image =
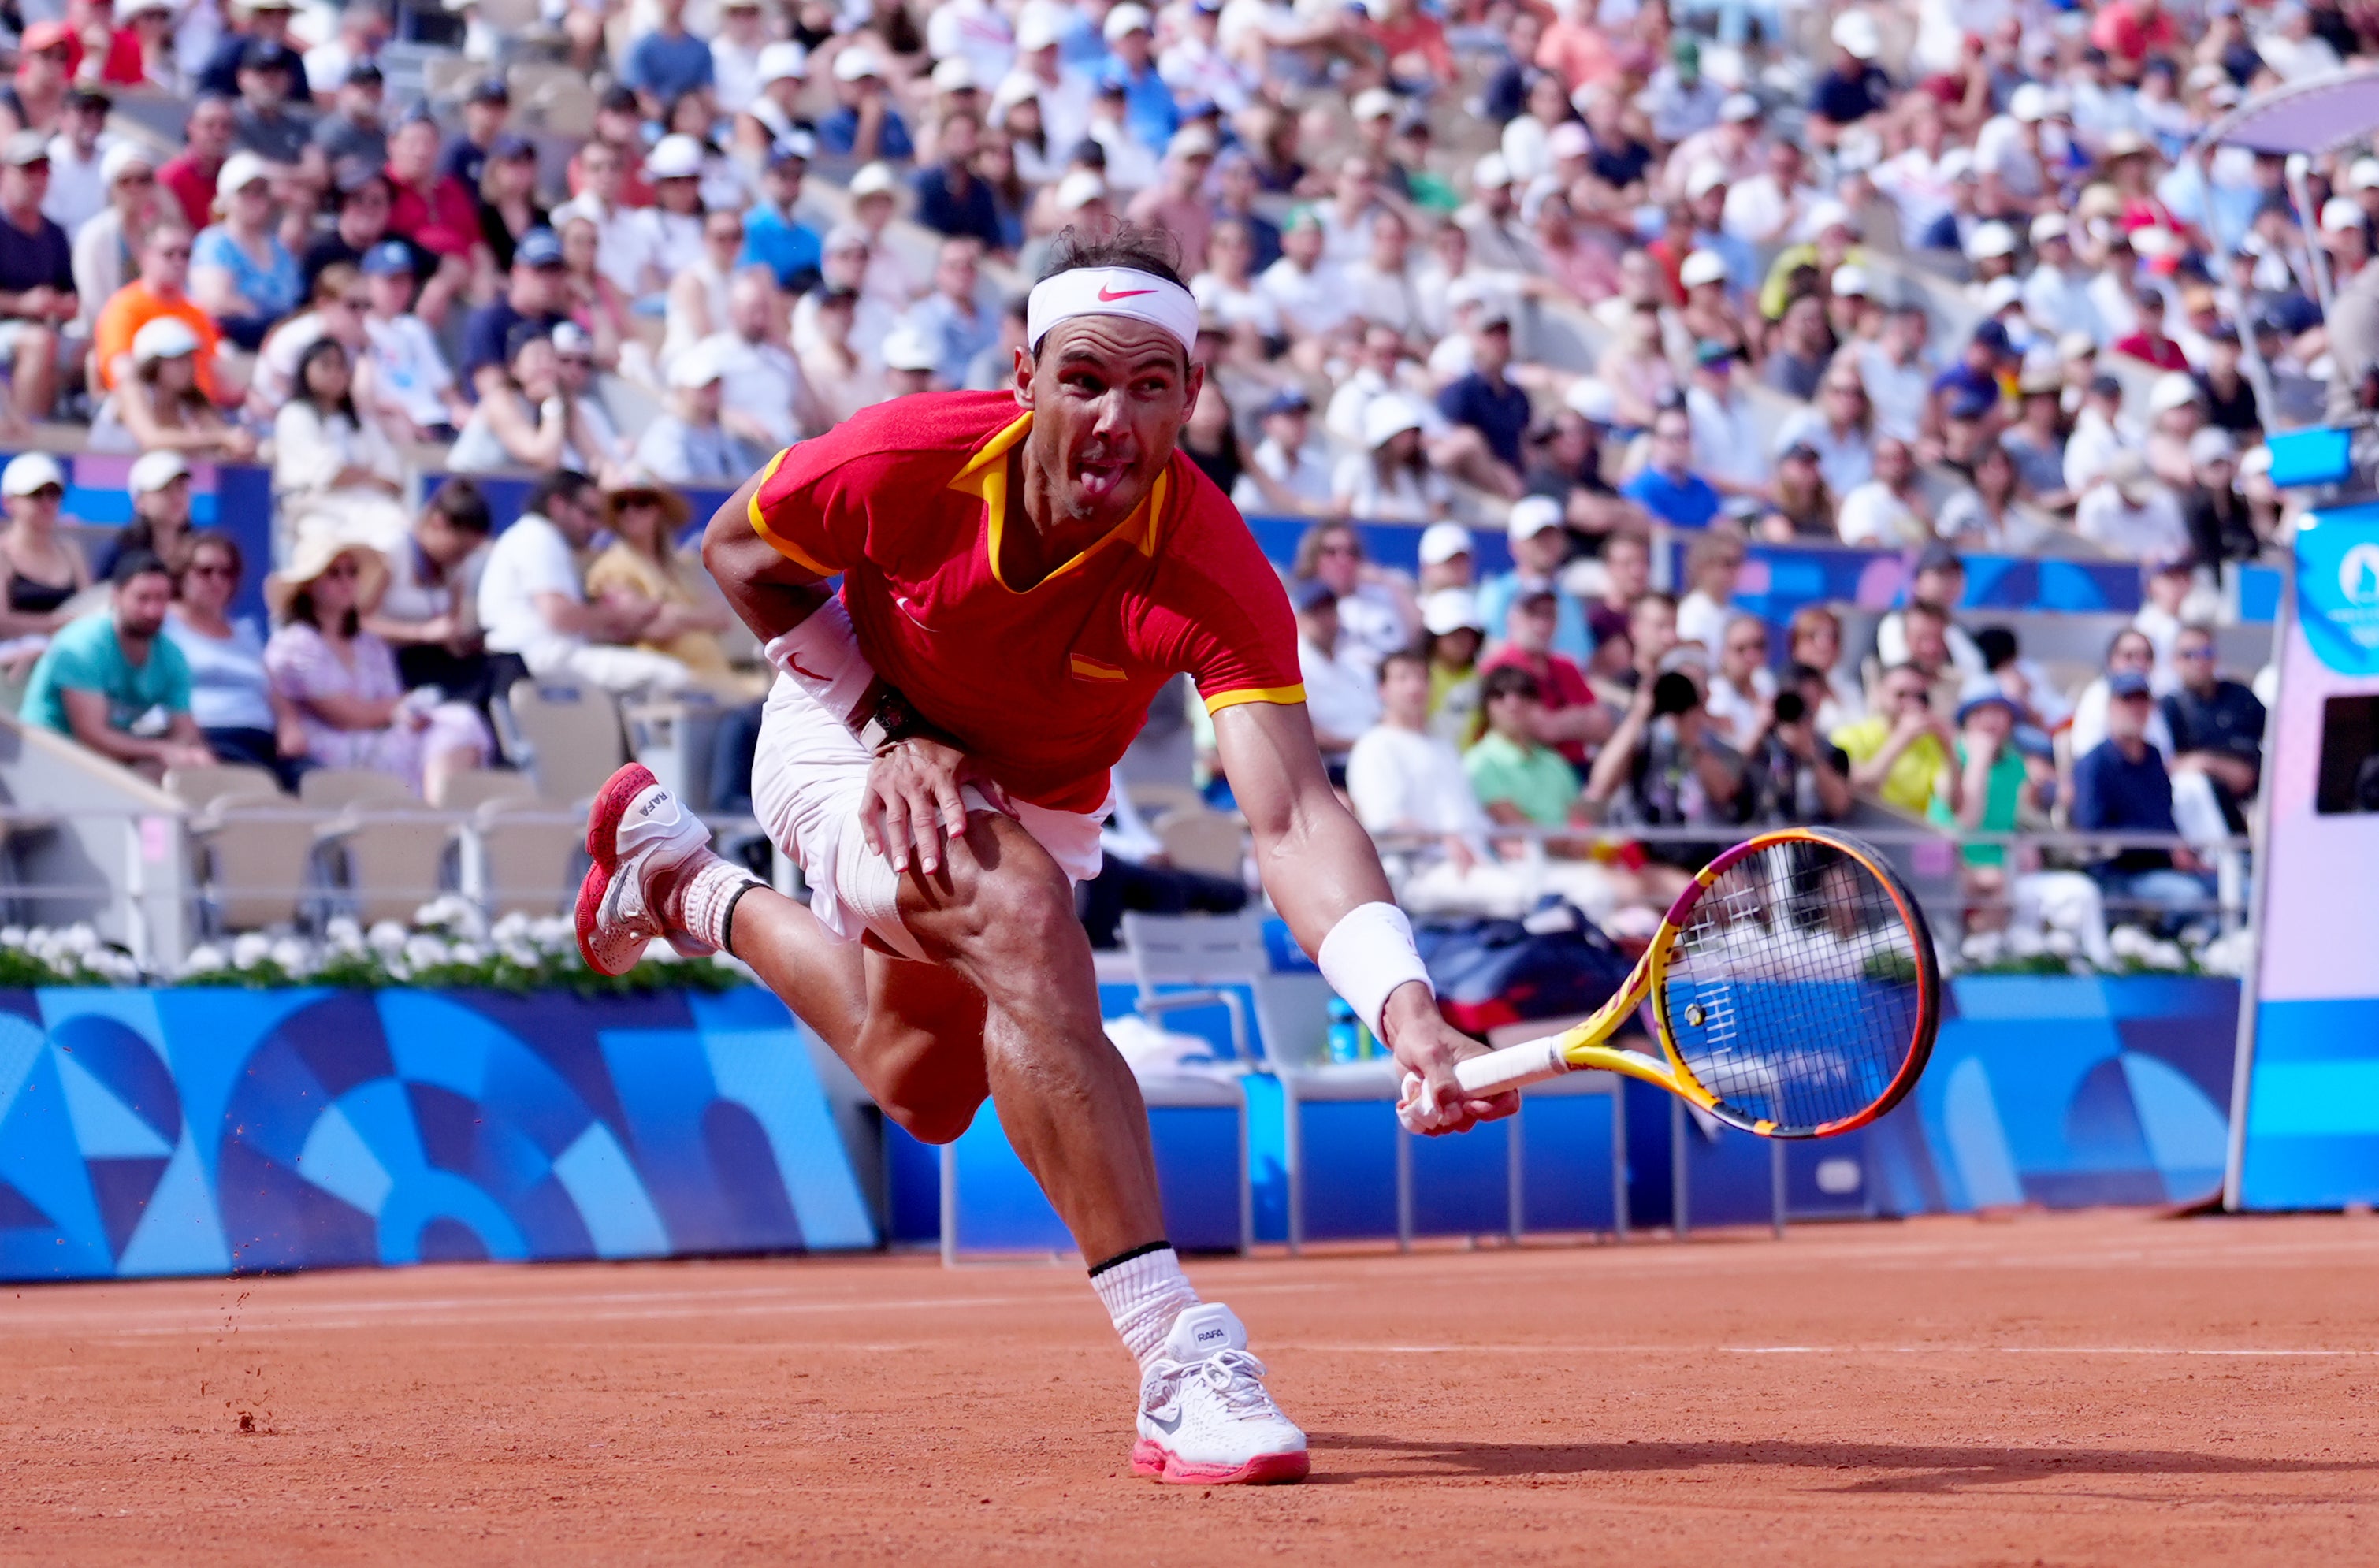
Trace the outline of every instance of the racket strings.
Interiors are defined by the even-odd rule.
[[[1724,867],[1692,907],[1668,957],[1663,983],[1671,1036],[1687,1070],[1733,1115],[1789,1131],[1812,1129],[1857,1116],[1887,1093],[1915,1044],[1923,995],[1916,940],[1890,889],[1856,859],[1823,844],[1789,839],[1761,846]]]

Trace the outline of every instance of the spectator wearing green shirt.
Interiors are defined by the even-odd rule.
[[[1962,778],[1950,765],[1954,738],[1931,704],[1931,677],[1915,664],[1899,664],[1887,672],[1880,682],[1874,712],[1866,719],[1837,729],[1829,738],[1851,758],[1851,782],[1855,792],[1912,816],[1926,815],[1937,792],[1937,779],[1952,813],[1963,805]]]
[[[127,551],[111,573],[113,601],[110,610],[78,619],[58,632],[33,668],[20,710],[25,720],[66,736],[153,781],[171,767],[209,765],[215,760],[190,712],[191,673],[180,650],[160,635],[173,597],[173,581],[162,559],[147,551]]]
[[[1956,766],[1943,770],[1936,783],[1956,782],[1958,801],[1954,805],[1938,788],[1926,814],[1932,822],[1963,832],[2006,833],[2017,830],[2029,796],[2036,805],[2037,781],[2014,739],[2020,715],[2014,701],[1996,689],[1987,689],[1962,704],[1957,714]],[[2009,850],[1999,844],[1968,845],[1962,850],[1965,895],[1979,905],[1996,906],[2007,890]]]
[[[1516,666],[1504,666],[1486,676],[1481,694],[1488,731],[1465,754],[1464,767],[1483,809],[1496,824],[1559,828],[1572,824],[1579,797],[1579,780],[1568,762],[1537,737],[1543,710],[1541,689],[1534,673]]]

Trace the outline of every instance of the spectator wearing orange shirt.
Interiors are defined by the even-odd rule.
[[[133,340],[142,327],[158,319],[172,318],[185,322],[198,338],[197,374],[199,386],[220,405],[225,401],[217,375],[216,352],[220,335],[213,320],[188,296],[187,290],[193,235],[188,227],[166,221],[151,230],[139,258],[139,276],[110,298],[94,322],[92,350],[102,390],[111,390],[131,371]]]
[[[1572,93],[1588,83],[1609,79],[1617,73],[1619,58],[1607,34],[1597,25],[1595,8],[1588,0],[1554,0],[1555,20],[1545,29],[1535,61],[1540,68],[1556,73]]]

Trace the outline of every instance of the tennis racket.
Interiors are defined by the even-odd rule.
[[[1933,940],[1914,899],[1872,849],[1846,836],[1812,828],[1790,828],[1761,834],[1716,856],[1673,905],[1625,983],[1594,1016],[1565,1032],[1464,1059],[1455,1074],[1464,1090],[1479,1096],[1516,1089],[1584,1067],[1617,1072],[1672,1092],[1729,1125],[1769,1138],[1816,1138],[1846,1132],[1874,1121],[1903,1098],[1924,1069],[1938,1031],[1940,983]],[[1408,1128],[1424,1131],[1437,1114],[1433,1097],[1419,1075],[1407,1074],[1397,1113]],[[1648,998],[1660,1056],[1605,1043]]]

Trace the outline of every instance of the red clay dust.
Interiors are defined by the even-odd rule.
[[[1313,1434],[1313,1476],[1301,1487],[1200,1490],[1136,1480],[1128,1470],[1133,1375],[1076,1265],[968,1266],[898,1258],[408,1270],[255,1279],[0,1288],[0,1563],[905,1562],[1619,1562],[1636,1563],[2222,1562],[2368,1560],[2379,1521],[2379,1224],[2365,1217],[2181,1221],[2111,1213],[1801,1228],[1785,1240],[1711,1234],[1690,1240],[1191,1262],[1193,1282],[1245,1318],[1283,1406]]]

